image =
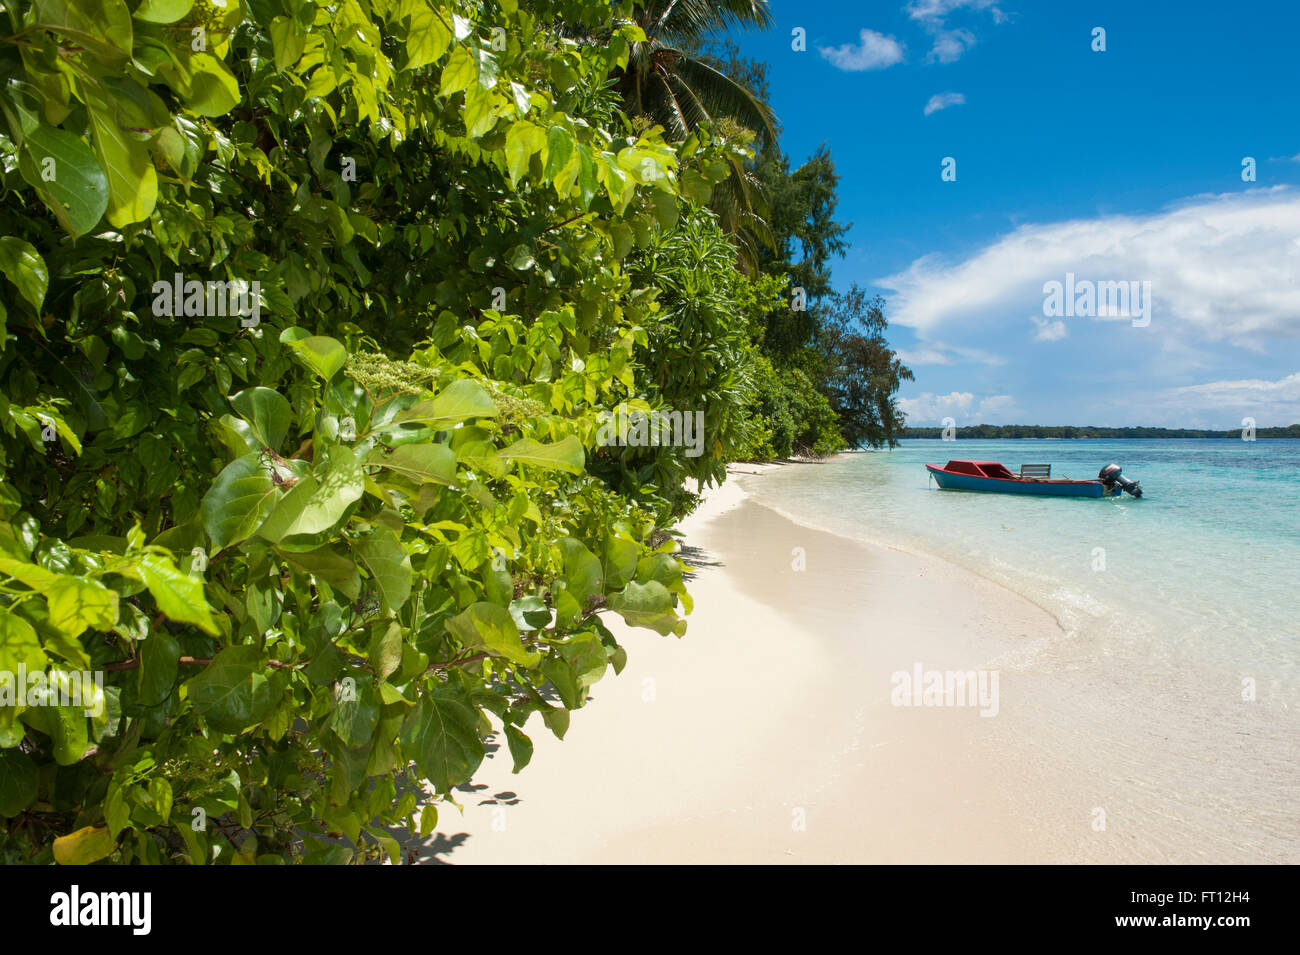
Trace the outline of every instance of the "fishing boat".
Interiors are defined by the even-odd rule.
[[[1051,477],[1051,465],[1024,464],[1017,474],[999,462],[960,460],[949,460],[945,466],[926,464],[929,475],[944,489],[1052,496],[1097,498],[1122,496],[1125,491],[1134,497],[1142,497],[1141,485],[1123,476],[1120,465],[1112,464],[1102,468],[1096,480],[1077,480]]]

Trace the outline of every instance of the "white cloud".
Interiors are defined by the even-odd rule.
[[[943,63],[955,62],[967,50],[975,44],[975,35],[970,31],[963,28],[953,30],[941,30],[936,32],[933,46],[927,57],[928,60]]]
[[[1064,321],[1059,319],[1050,320],[1037,316],[1030,316],[1030,320],[1037,326],[1033,337],[1033,341],[1049,342],[1063,339],[1068,336],[1068,330]]]
[[[913,20],[919,22],[934,39],[932,48],[927,57],[929,62],[952,63],[976,43],[976,37],[968,28],[948,28],[947,20],[952,11],[967,9],[977,11],[990,10],[995,23],[1003,23],[1008,17],[996,4],[997,0],[912,0],[905,9]]]
[[[1217,380],[1195,385],[1154,390],[1136,395],[1131,393],[1126,397],[1129,403],[1139,403],[1143,410],[1143,420],[1175,427],[1195,427],[1225,429],[1241,427],[1244,418],[1253,418],[1258,427],[1286,426],[1300,422],[1300,372],[1275,380],[1255,379]]]
[[[916,349],[901,348],[895,349],[898,356],[907,366],[934,365],[953,365],[958,360],[965,360],[981,364],[997,366],[1006,363],[1002,356],[974,348],[951,346],[939,341],[931,342],[927,341],[920,344]]]
[[[1259,349],[1265,336],[1300,337],[1300,195],[1284,186],[1268,190],[1200,197],[1158,213],[1139,216],[1112,215],[1043,225],[1023,225],[964,260],[950,264],[933,255],[917,259],[906,270],[876,281],[891,290],[892,322],[915,328],[925,340],[941,329],[977,322],[985,329],[1011,315],[1042,311],[1044,282],[1063,280],[1067,271],[1092,281],[1151,281],[1152,323],[1172,327],[1179,335]]]
[[[887,36],[868,29],[861,29],[860,34],[860,41],[858,45],[848,44],[837,47],[820,47],[819,51],[821,55],[839,69],[851,72],[856,72],[887,68],[903,60],[903,49],[893,36]]]
[[[960,93],[949,92],[932,95],[924,109],[924,115],[928,116],[935,112],[945,109],[951,106],[961,105],[966,102],[964,95]]]
[[[900,398],[897,403],[911,425],[940,424],[945,417],[952,417],[959,427],[983,423],[1008,423],[996,419],[1017,413],[1014,399],[1008,395],[994,395],[981,398],[977,401],[974,394],[966,392],[952,392],[943,396],[927,392],[913,398]]]
[[[905,8],[911,18],[922,22],[943,20],[954,10],[962,8],[981,10],[992,8],[996,22],[1001,22],[1006,16],[996,6],[997,0],[913,0]]]

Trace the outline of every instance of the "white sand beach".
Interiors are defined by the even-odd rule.
[[[1281,861],[1278,851],[1216,838],[1163,838],[1198,811],[1184,793],[1136,792],[1057,754],[1072,717],[1036,723],[1053,690],[1012,665],[1000,674],[996,715],[968,706],[893,706],[891,675],[917,668],[964,672],[1014,659],[1014,650],[1061,634],[1056,618],[1023,597],[944,560],[809,530],[746,497],[746,482],[760,480],[764,466],[738,465],[724,487],[710,490],[702,507],[681,525],[695,606],[685,638],[662,637],[609,620],[629,652],[628,667],[596,684],[561,742],[535,718],[525,728],[537,747],[531,764],[515,776],[505,746],[496,747],[470,784],[455,793],[465,813],[444,805],[437,834],[420,850],[420,860],[456,863],[993,863]],[[1124,755],[1105,754],[1099,764],[1125,766]],[[1142,738],[1127,755],[1141,757]]]

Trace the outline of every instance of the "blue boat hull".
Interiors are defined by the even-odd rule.
[[[1107,495],[1105,486],[1099,481],[1028,481],[999,479],[949,472],[927,465],[927,469],[941,488],[947,489],[1045,496],[1100,498]]]

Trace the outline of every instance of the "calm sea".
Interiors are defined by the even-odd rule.
[[[1279,704],[1296,706],[1300,653],[1297,589],[1300,584],[1300,441],[1278,440],[1072,440],[912,440],[893,450],[840,455],[823,465],[783,468],[748,486],[753,497],[800,522],[837,533],[936,553],[1025,595],[1057,616],[1066,639],[1084,637],[1090,653],[1106,654],[1164,669],[1187,668],[1220,673],[1226,683],[1251,678]],[[956,458],[1000,461],[1016,471],[1022,463],[1051,463],[1053,477],[1095,478],[1100,468],[1112,462],[1144,487],[1143,499],[1067,499],[945,491],[930,483],[924,465]]]

